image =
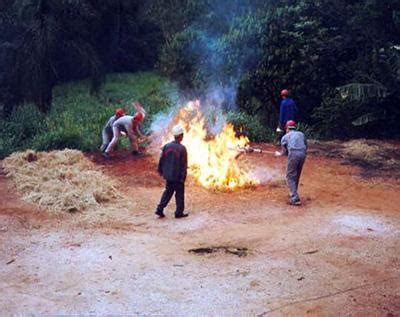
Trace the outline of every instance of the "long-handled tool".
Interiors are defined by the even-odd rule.
[[[235,159],[237,159],[243,154],[254,153],[258,153],[263,154],[261,153],[270,154],[275,154],[275,152],[271,151],[267,151],[260,148],[256,148],[252,147],[249,145],[244,145],[246,146],[228,147],[230,150],[234,150],[238,152],[238,153],[235,157]]]
[[[235,159],[237,159],[243,154],[253,153],[270,154],[276,156],[282,156],[282,152],[278,151],[269,151],[258,148],[251,147],[250,145],[244,145],[246,146],[228,147],[231,150],[237,151],[238,153],[235,157]],[[319,151],[315,149],[311,150],[307,148],[307,154],[312,154],[319,153]]]

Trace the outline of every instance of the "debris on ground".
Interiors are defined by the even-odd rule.
[[[316,249],[315,250],[311,250],[304,253],[302,254],[307,255],[308,255],[316,253],[320,250]]]
[[[345,142],[341,141],[319,141],[313,140],[309,142],[313,154],[342,160],[342,164],[349,165],[356,165],[362,168],[362,175],[366,177],[382,176],[383,177],[398,178],[400,175],[400,147],[398,143],[378,140],[357,139]]]
[[[37,204],[53,212],[78,212],[86,210],[90,207],[97,207],[104,203],[116,201],[121,197],[117,190],[115,182],[111,178],[107,176],[92,162],[80,151],[67,149],[62,151],[41,152],[37,152],[30,150],[23,152],[17,152],[4,159],[3,163],[3,167],[8,177],[11,177],[14,181],[18,192],[25,201]]]

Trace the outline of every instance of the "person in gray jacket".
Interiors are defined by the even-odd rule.
[[[184,213],[184,184],[186,179],[188,163],[187,162],[187,149],[181,144],[183,137],[184,129],[179,125],[173,127],[172,132],[174,136],[175,140],[163,146],[159,162],[158,169],[159,174],[166,180],[166,186],[156,210],[155,214],[161,218],[165,217],[163,210],[168,204],[174,193],[175,193],[176,207],[175,218],[180,218],[187,217],[188,213]]]
[[[104,127],[102,131],[102,144],[100,148],[101,152],[104,152],[107,147],[112,139],[113,137],[113,132],[112,127],[114,122],[125,115],[125,113],[124,109],[120,108],[119,108],[115,110],[115,115],[111,116]]]
[[[112,125],[113,137],[111,141],[103,153],[104,158],[109,158],[109,153],[113,150],[119,139],[121,135],[126,134],[130,141],[132,149],[132,155],[139,155],[138,138],[144,137],[139,128],[139,126],[143,121],[145,116],[143,112],[138,112],[133,116],[126,115],[116,120]]]
[[[296,124],[293,120],[289,120],[286,124],[286,133],[281,140],[282,151],[274,153],[277,156],[288,155],[287,172],[287,182],[289,190],[290,198],[289,203],[293,205],[301,205],[301,201],[298,193],[298,189],[299,181],[303,166],[306,158],[307,144],[306,138],[302,132],[296,130]]]

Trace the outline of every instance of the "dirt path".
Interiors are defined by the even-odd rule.
[[[173,204],[167,210],[165,220],[156,219],[153,213],[164,184],[155,171],[155,163],[151,158],[133,159],[124,154],[110,164],[93,155],[93,160],[105,166],[107,172],[120,181],[120,187],[133,203],[129,209],[88,221],[87,215],[75,214],[53,215],[19,200],[10,181],[0,174],[0,288],[3,294],[0,298],[0,311],[5,314],[29,313],[42,314],[101,314],[253,316],[339,316],[400,316],[400,183],[377,178],[362,179],[356,167],[342,165],[337,161],[311,155],[307,159],[300,189],[305,204],[301,208],[286,205],[287,193],[283,178],[286,160],[253,153],[243,159],[262,168],[269,184],[250,190],[243,190],[233,193],[214,193],[199,187],[189,180],[186,197],[190,218],[175,220],[172,216]]]

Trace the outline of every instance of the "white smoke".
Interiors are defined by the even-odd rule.
[[[171,109],[167,112],[154,115],[150,128],[152,139],[151,148],[150,146],[149,151],[153,154],[158,154],[159,150],[165,141],[165,136],[169,134],[169,130],[171,127],[175,116],[179,109],[180,108],[174,107],[176,108]]]
[[[268,184],[280,181],[282,181],[282,176],[279,170],[275,169],[272,169],[267,166],[262,166],[264,167],[256,167],[251,170],[250,175],[252,177],[259,180],[261,184]]]
[[[236,91],[235,88],[221,85],[212,85],[207,89],[199,99],[200,101],[200,109],[206,120],[206,127],[209,134],[216,135],[221,132],[227,121],[226,114],[227,110],[233,110],[235,106]],[[153,138],[152,144],[159,147],[163,141],[164,136],[168,134],[168,130],[172,127],[174,118],[181,108],[185,107],[190,100],[181,97],[173,96],[173,98],[175,105],[168,110],[167,112],[156,114],[153,118],[150,128]]]

